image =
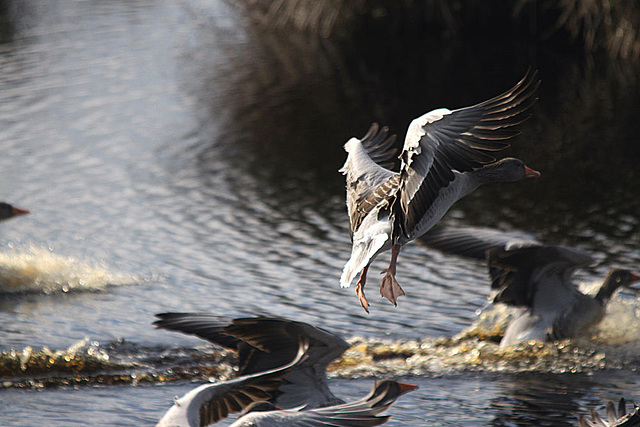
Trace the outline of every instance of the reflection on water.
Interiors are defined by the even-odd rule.
[[[605,252],[631,252],[631,260],[638,262],[638,182],[635,161],[640,155],[633,136],[638,130],[640,87],[634,67],[615,67],[604,61],[585,62],[540,54],[532,42],[518,41],[479,40],[461,44],[395,37],[386,34],[354,31],[352,39],[320,40],[303,35],[268,32],[257,26],[247,26],[244,36],[259,43],[242,40],[243,48],[224,52],[224,60],[235,72],[214,65],[220,59],[218,37],[225,29],[210,23],[197,29],[199,55],[191,61],[187,76],[199,75],[199,80],[190,79],[186,90],[195,92],[201,110],[210,113],[200,120],[224,123],[225,134],[212,135],[209,145],[216,144],[212,156],[203,154],[199,162],[203,176],[213,173],[211,157],[226,156],[233,166],[262,186],[256,193],[261,200],[290,214],[300,211],[292,200],[303,196],[318,209],[331,196],[341,196],[344,184],[341,175],[334,173],[345,156],[340,147],[350,136],[361,136],[372,120],[387,124],[402,137],[410,120],[433,108],[444,106],[453,108],[472,104],[501,91],[519,79],[528,66],[539,68],[543,84],[540,91],[540,101],[509,154],[521,157],[543,173],[543,179],[514,186],[500,185],[480,190],[459,205],[467,219],[477,224],[503,223],[532,231],[549,241],[567,243],[578,242],[602,251],[602,242],[588,243],[600,233],[616,236]],[[464,80],[449,78],[449,69],[485,71],[464,75]],[[241,191],[247,180],[235,179],[234,191]],[[244,148],[239,157],[238,147]]]
[[[467,106],[512,86],[530,65],[541,70],[540,99],[508,154],[523,158],[543,175],[537,181],[483,188],[458,204],[444,221],[522,230],[551,243],[576,244],[593,252],[603,264],[581,276],[592,282],[611,265],[634,268],[639,264],[637,146],[639,99],[638,70],[613,67],[597,58],[585,64],[581,58],[539,48],[534,40],[479,38],[462,42],[390,34],[381,27],[354,26],[349,38],[318,39],[306,34],[267,30],[242,17],[232,3],[191,0],[175,4],[151,1],[92,2],[9,2],[0,50],[0,194],[31,210],[31,215],[2,224],[2,240],[26,251],[2,250],[2,265],[24,290],[90,286],[101,291],[7,296],[0,314],[0,335],[5,357],[29,358],[47,364],[45,345],[58,363],[70,354],[65,349],[87,337],[109,356],[109,362],[135,365],[134,373],[160,383],[164,379],[216,377],[217,359],[210,360],[211,373],[196,372],[192,364],[173,377],[166,372],[184,362],[205,360],[211,351],[187,338],[158,332],[150,326],[154,313],[162,311],[210,311],[228,315],[266,313],[303,320],[354,337],[354,349],[333,370],[338,394],[364,394],[370,385],[366,380],[341,378],[375,374],[414,375],[422,391],[397,404],[396,425],[421,425],[427,413],[435,425],[459,425],[461,419],[496,425],[574,422],[574,412],[608,393],[637,393],[635,347],[638,340],[637,321],[638,306],[629,298],[616,300],[596,336],[584,342],[524,346],[520,351],[502,352],[490,337],[495,337],[502,315],[483,325],[475,312],[486,306],[489,288],[484,267],[410,245],[403,252],[400,280],[407,294],[396,309],[385,301],[372,301],[372,316],[364,316],[351,290],[340,290],[337,281],[350,249],[342,176],[337,171],[344,161],[343,143],[351,136],[361,136],[373,120],[389,125],[401,138],[410,120],[433,108]],[[78,404],[73,390],[53,388],[35,396],[19,389],[2,390],[2,419],[14,424],[72,424],[91,412],[97,424],[152,424],[173,398],[194,385],[182,380],[158,387],[149,385],[117,367],[100,378],[126,385],[81,391],[86,399]],[[544,380],[516,372],[533,369]],[[611,367],[627,375],[609,375]],[[105,286],[135,282],[135,286]]]
[[[529,425],[552,426],[566,426],[575,425],[576,413],[585,412],[578,403],[591,383],[586,377],[562,375],[535,375],[519,374],[513,376],[510,383],[503,391],[502,395],[493,399],[491,403],[492,408],[498,413],[491,425]]]

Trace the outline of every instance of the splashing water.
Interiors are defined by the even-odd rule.
[[[109,272],[108,268],[96,262],[89,262],[55,254],[50,250],[33,246],[24,248],[16,248],[9,251],[0,253],[0,293],[16,293],[35,292],[52,293],[76,291],[91,291],[102,290],[109,286],[115,286],[135,283],[141,281],[138,277],[131,274]]]
[[[503,349],[498,343],[514,310],[502,304],[491,306],[480,314],[474,324],[454,337],[429,337],[416,340],[382,340],[374,338],[354,337],[349,338],[351,346],[340,359],[329,366],[329,375],[333,377],[350,378],[413,375],[439,376],[459,372],[498,372],[515,373],[528,372],[551,373],[581,373],[615,369],[637,369],[640,346],[640,300],[624,298],[619,295],[610,302],[604,319],[590,334],[571,340],[552,342],[529,341]],[[213,349],[208,345],[196,348],[145,348],[132,344],[131,350],[123,352],[121,346],[100,347],[98,343],[85,340],[65,351],[37,350],[27,347],[21,350],[11,350],[0,354],[0,388],[23,387],[37,388],[45,385],[162,382],[191,378],[227,378],[233,370],[229,352]],[[15,379],[23,377],[28,372],[32,379],[28,381]],[[55,373],[56,380],[49,379]],[[134,369],[132,373],[123,368]]]
[[[637,369],[640,350],[640,301],[623,292],[616,295],[609,304],[604,319],[590,334],[573,340],[565,340],[551,343],[531,341],[507,348],[500,348],[499,341],[515,310],[503,304],[491,305],[481,312],[474,323],[455,337],[430,337],[413,340],[382,340],[374,338],[350,337],[351,348],[329,368],[330,376],[348,378],[412,375],[440,376],[458,372],[501,372],[580,373],[614,369]],[[204,350],[189,348],[166,349],[137,347],[123,355],[118,346],[101,347],[86,340],[64,351],[36,350],[29,347],[3,352],[0,362],[1,387],[40,387],[45,385],[162,382],[197,377],[202,379],[226,377],[232,369],[224,355],[204,344]],[[81,261],[58,256],[46,250],[31,248],[27,251],[0,255],[0,289],[7,290],[5,270],[20,279],[10,292],[31,291],[59,291],[71,281],[71,289],[101,289],[109,285],[131,283],[133,276],[111,274],[103,267],[97,267]],[[20,379],[29,374],[31,380]],[[57,379],[50,379],[54,373]]]

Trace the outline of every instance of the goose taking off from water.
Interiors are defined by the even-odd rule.
[[[591,411],[591,420],[588,420],[584,415],[580,415],[578,421],[578,427],[640,427],[640,409],[634,402],[633,407],[633,412],[626,413],[626,403],[624,398],[621,398],[618,405],[618,409],[617,414],[613,402],[608,402],[606,409],[607,418],[606,422],[593,408]]]
[[[571,277],[576,268],[589,266],[595,262],[592,256],[578,249],[554,245],[544,245],[532,240],[513,240],[496,229],[460,228],[444,228],[431,230],[421,238],[421,242],[432,248],[477,259],[486,257],[491,281],[491,287],[498,291],[493,301],[524,308],[522,312],[508,325],[500,344],[503,348],[527,340],[556,340],[575,337],[599,322],[603,317],[606,305],[616,290],[622,286],[629,286],[640,279],[640,275],[625,269],[611,269],[604,280],[595,296],[585,295],[576,288]]]
[[[506,140],[519,134],[514,128],[529,117],[524,113],[538,100],[534,95],[539,84],[535,72],[529,73],[508,92],[476,105],[451,111],[444,108],[434,110],[412,121],[408,129],[400,159],[400,172],[394,172],[382,166],[393,158],[395,136],[388,136],[387,127],[380,130],[375,123],[362,139],[351,138],[344,146],[349,156],[340,171],[346,176],[347,190],[347,208],[350,219],[350,231],[352,242],[352,254],[344,268],[340,281],[341,287],[349,287],[356,275],[360,274],[356,287],[356,295],[367,313],[369,305],[364,293],[367,271],[371,263],[380,252],[391,249],[391,260],[383,278],[380,293],[395,305],[397,297],[405,294],[395,279],[397,257],[402,246],[422,235],[437,223],[455,202],[487,182],[512,182],[541,175],[523,164],[521,160],[509,158],[498,161],[489,153],[507,148]]]
[[[276,368],[285,364],[294,358],[298,350],[300,339],[308,340],[307,358],[293,368],[285,378],[287,383],[280,388],[273,403],[280,408],[288,409],[302,406],[313,408],[344,402],[332,394],[327,384],[326,369],[329,364],[344,353],[350,347],[346,341],[332,333],[305,323],[274,317],[258,317],[233,319],[210,314],[188,313],[164,313],[156,315],[160,319],[153,324],[160,328],[192,334],[238,353],[239,375],[246,375]]]
[[[199,414],[197,406],[212,401],[201,408],[207,413],[207,421],[217,421],[233,410],[247,407],[247,413],[234,422],[232,426],[329,426],[373,426],[383,424],[390,417],[377,415],[390,407],[400,395],[417,388],[413,385],[387,380],[377,382],[369,395],[355,402],[346,403],[332,394],[328,387],[326,376],[326,366],[345,351],[350,345],[338,336],[305,323],[274,317],[261,317],[232,319],[209,314],[187,313],[162,313],[154,325],[160,328],[192,334],[218,345],[237,351],[240,377],[233,381],[233,386],[238,383],[245,387],[239,390],[233,389],[234,396],[227,398],[223,392],[230,387],[216,389],[215,399],[211,399],[212,385],[202,386],[181,397],[163,419],[166,423],[161,426],[193,424],[170,424],[171,420],[185,420],[187,411],[192,417]],[[276,389],[257,386],[252,388],[252,381],[260,382],[266,374],[273,376],[272,383],[276,384]],[[294,357],[294,361],[280,368],[273,368]],[[304,359],[299,360],[302,345],[306,351]],[[256,387],[260,390],[251,394]],[[222,405],[229,400],[232,404]]]
[[[4,220],[13,217],[21,215],[28,214],[29,212],[28,210],[22,209],[15,207],[8,203],[4,202],[0,202],[0,220]]]

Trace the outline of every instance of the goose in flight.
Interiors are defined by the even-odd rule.
[[[356,275],[360,274],[355,290],[360,303],[368,314],[369,305],[364,290],[369,265],[380,252],[391,249],[391,260],[383,278],[380,293],[396,306],[396,298],[405,294],[395,278],[397,259],[402,246],[424,234],[438,222],[455,202],[485,183],[496,182],[510,182],[541,176],[518,159],[508,158],[497,161],[490,153],[508,147],[507,140],[520,133],[513,128],[528,118],[525,113],[536,101],[535,93],[539,85],[535,72],[528,72],[522,80],[505,93],[473,106],[454,110],[443,108],[434,110],[412,121],[408,128],[400,160],[400,172],[394,172],[384,167],[393,157],[395,136],[390,136],[387,127],[381,129],[375,123],[362,139],[352,138],[343,146],[348,154],[346,162],[340,170],[346,177],[347,194],[346,201],[350,222],[352,249],[351,257],[344,267],[340,281],[341,287],[349,287]]]
[[[640,279],[640,274],[626,269],[610,269],[595,296],[584,294],[577,289],[572,280],[572,275],[577,268],[590,266],[596,261],[591,255],[579,249],[555,245],[544,245],[532,239],[514,239],[496,230],[471,227],[446,228],[432,229],[421,238],[421,242],[432,248],[476,259],[487,259],[492,288],[498,291],[493,301],[524,308],[520,314],[509,323],[500,344],[505,347],[529,340],[556,340],[575,337],[588,330],[603,318],[607,304],[617,289],[623,286],[627,287]]]
[[[201,385],[181,397],[174,400],[174,404],[163,416],[155,427],[196,427],[214,424],[230,414],[238,412],[258,402],[267,401],[277,389],[285,383],[284,377],[292,368],[300,363],[304,356],[308,343],[304,339],[299,342],[298,353],[292,361],[282,367],[252,374],[245,375],[226,381]]]
[[[387,421],[388,416],[377,416],[392,405],[399,396],[418,387],[413,385],[390,380],[378,381],[367,396],[357,401],[346,403],[333,395],[328,386],[326,375],[326,366],[342,354],[350,345],[343,339],[332,333],[305,323],[274,317],[231,318],[201,313],[163,313],[157,315],[156,327],[194,335],[226,348],[237,351],[240,377],[233,381],[244,386],[241,390],[227,386],[218,388],[214,394],[211,385],[201,386],[178,399],[163,419],[166,423],[159,426],[182,425],[189,426],[215,422],[232,412],[246,408],[245,414],[234,422],[232,426],[326,426],[379,425]],[[253,382],[265,382],[263,376],[272,375],[271,384],[275,384],[278,388],[254,387]],[[186,419],[192,420],[201,424],[187,424]],[[182,420],[181,424],[170,424],[172,420]],[[229,388],[234,395],[229,397],[225,394]],[[304,358],[299,357],[303,346],[305,350]],[[280,367],[283,363],[293,358],[293,362]]]
[[[28,214],[29,212],[28,210],[15,207],[8,203],[4,202],[0,202],[0,220],[4,220],[13,217],[21,215]]]
[[[280,408],[288,409],[302,406],[313,408],[344,402],[332,394],[327,381],[326,369],[329,364],[343,354],[350,346],[346,341],[333,333],[306,323],[275,317],[252,317],[231,319],[226,317],[203,313],[163,313],[156,316],[160,319],[153,323],[156,327],[191,334],[238,353],[239,375],[254,374],[282,366],[294,358],[298,350],[300,340],[304,338],[308,341],[307,358],[293,368],[285,378],[287,383],[279,389],[278,395],[273,403]]]

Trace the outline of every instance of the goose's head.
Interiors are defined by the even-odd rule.
[[[28,214],[29,212],[28,210],[22,209],[15,207],[8,203],[0,202],[0,220],[8,219],[9,218],[20,215]]]
[[[394,380],[378,380],[375,384],[367,400],[373,402],[372,407],[378,407],[390,405],[400,396],[411,391],[416,390],[419,386],[412,384],[404,383]]]
[[[611,269],[605,278],[598,293],[595,298],[605,304],[611,297],[616,290],[622,286],[627,287],[640,280],[640,274],[626,269]]]
[[[496,182],[515,182],[525,179],[540,177],[540,172],[534,170],[525,165],[522,160],[515,158],[505,158],[484,167],[478,171],[482,175],[484,175],[487,181]]]

